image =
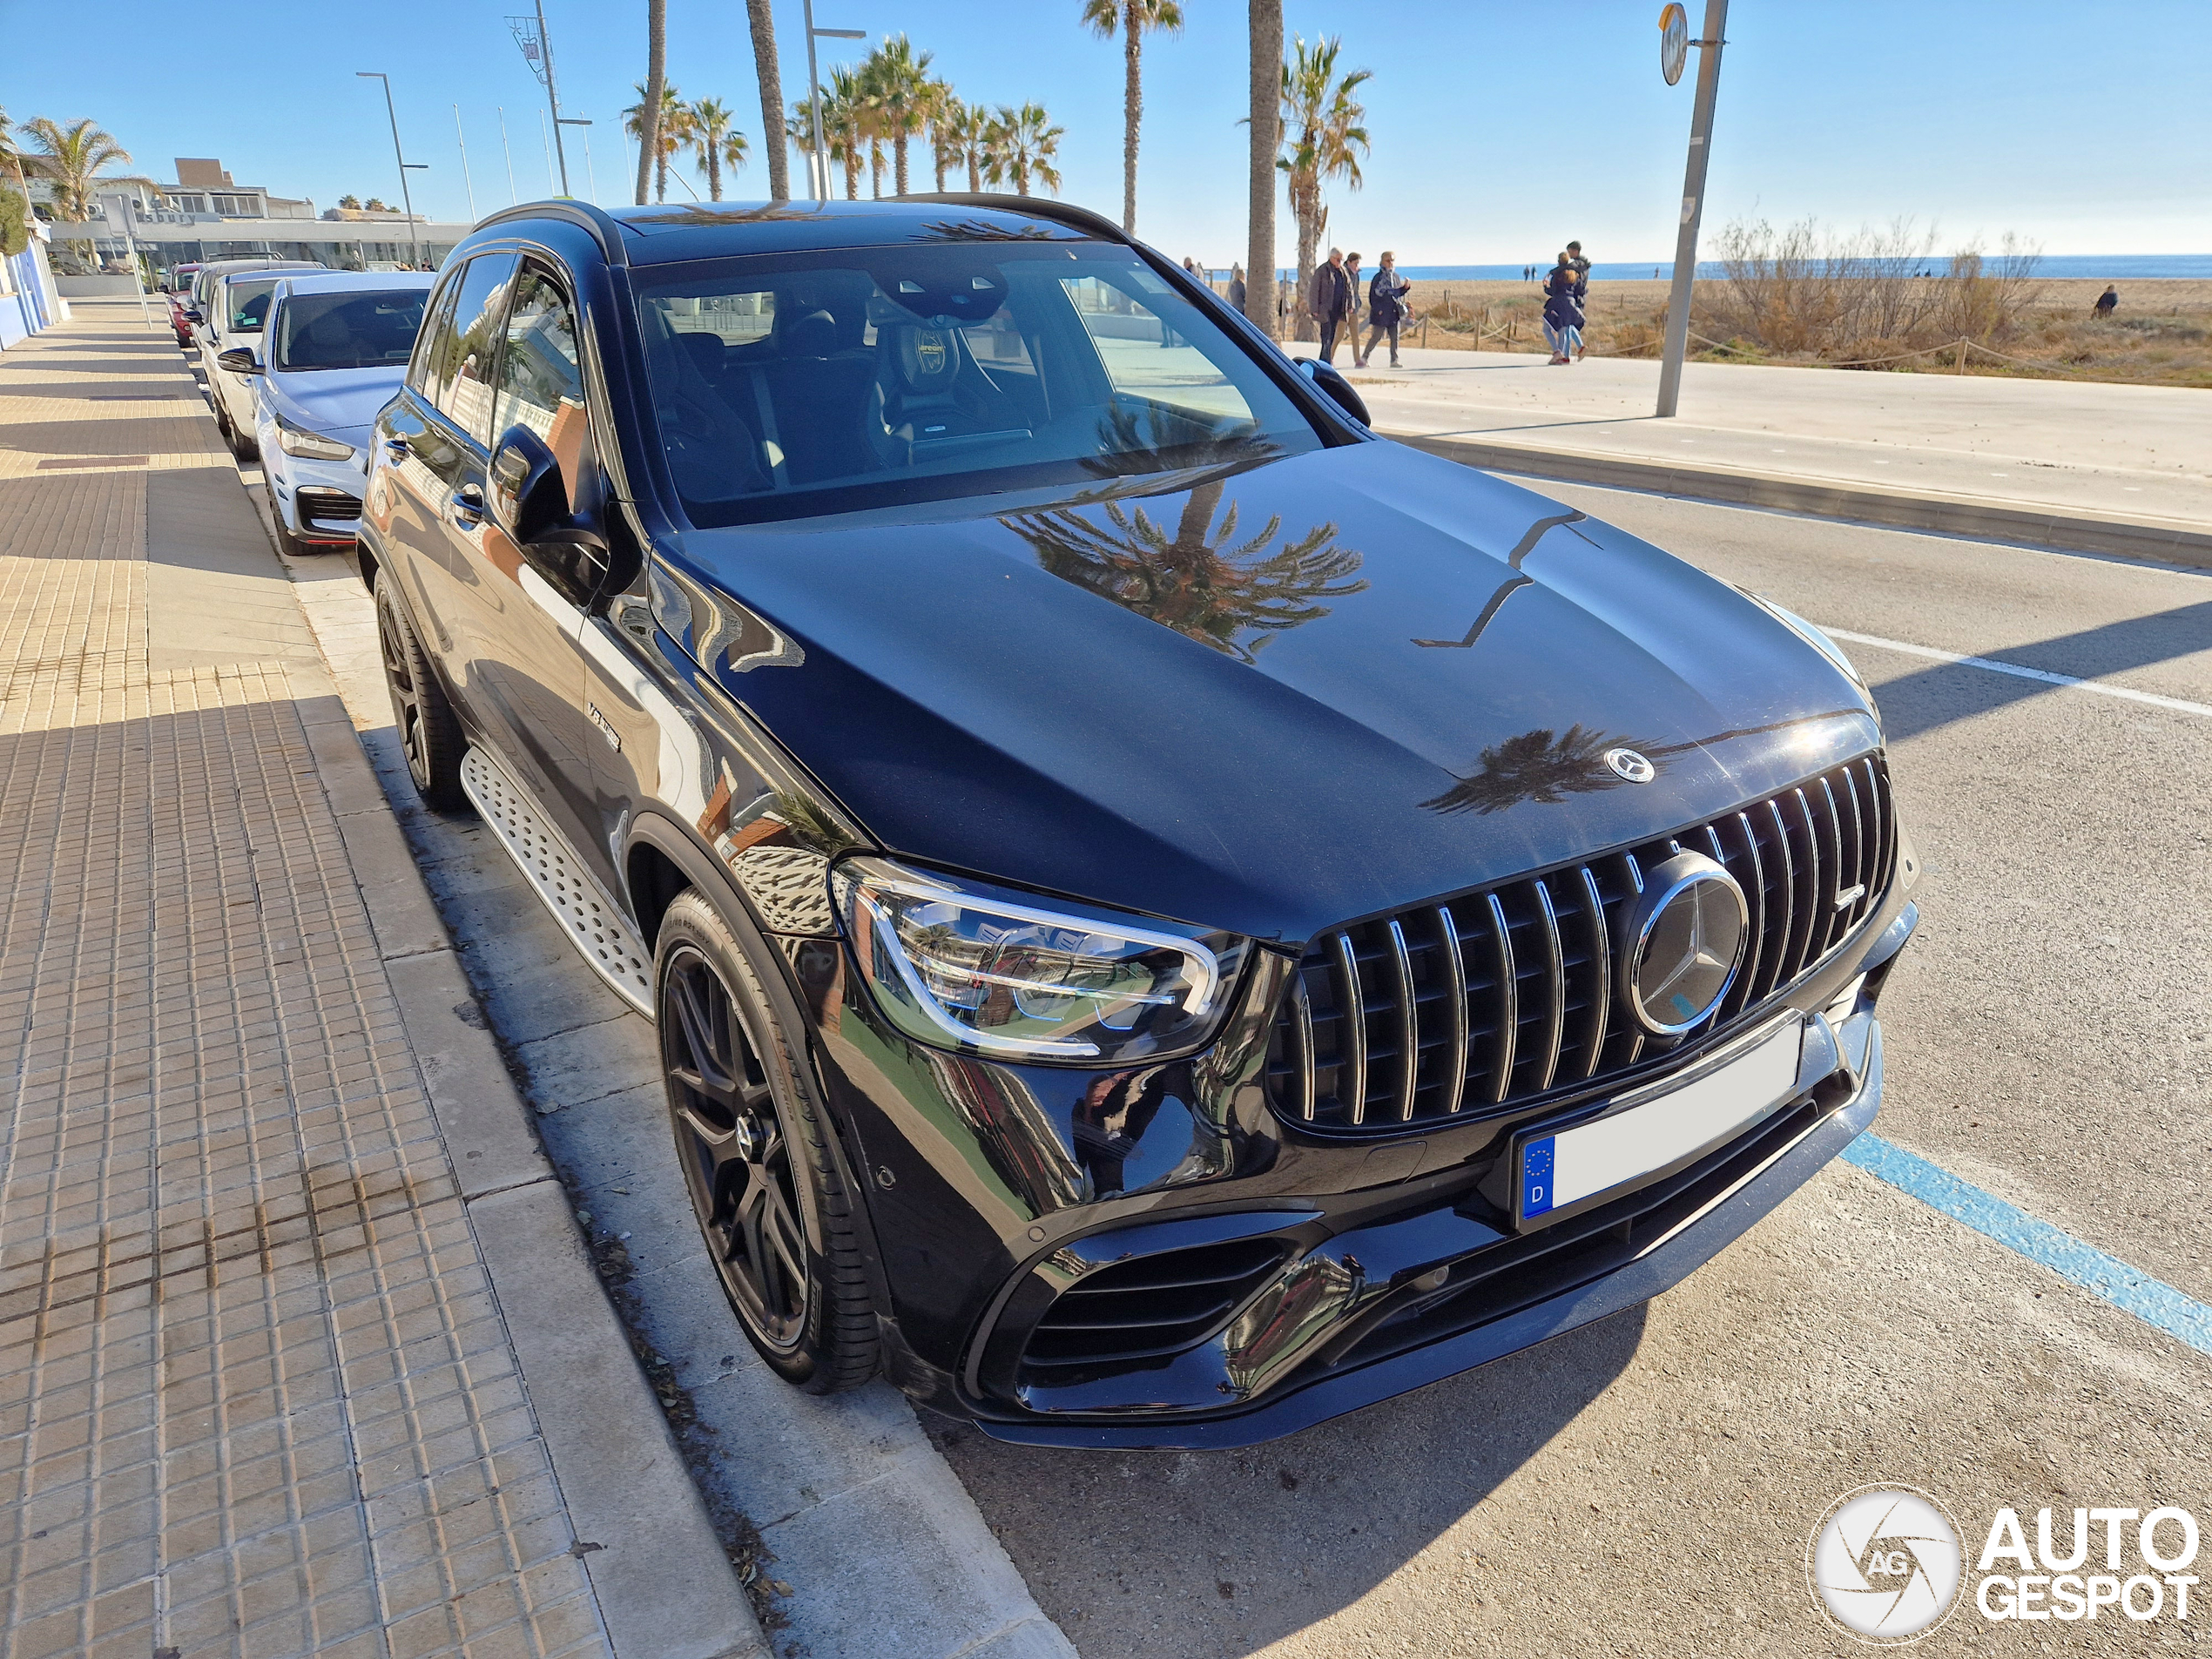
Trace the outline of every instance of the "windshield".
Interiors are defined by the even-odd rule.
[[[1273,458],[1321,447],[1312,425],[1246,351],[1130,250],[1102,244],[1056,242],[1033,246],[954,243],[702,262],[638,290],[641,329],[660,435],[682,504],[693,523],[710,527]]]
[[[288,295],[279,313],[272,361],[279,371],[341,369],[403,365],[408,361],[424,311],[427,292],[415,288],[384,292],[353,291]]]
[[[229,314],[227,327],[231,332],[259,332],[262,330],[267,309],[277,279],[233,280],[226,286],[226,303]]]

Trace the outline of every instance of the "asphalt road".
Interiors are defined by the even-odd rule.
[[[1831,1501],[1862,1483],[1906,1483],[1936,1494],[1966,1533],[1969,1577],[1998,1506],[2058,1509],[2062,1549],[2073,1507],[2188,1507],[2212,1529],[2212,1359],[1857,1169],[1838,1163],[1689,1282],[1646,1306],[1480,1371],[1246,1454],[1075,1454],[1002,1447],[961,1427],[932,1431],[1049,1613],[1089,1659],[1128,1656],[1851,1653],[1865,1650],[1822,1622],[1806,1587],[1806,1540]],[[2212,1051],[2212,718],[1855,643],[1846,645],[1884,709],[1901,809],[1927,867],[1921,930],[1884,1000],[1888,1092],[1876,1132],[2199,1301],[2212,1301],[2212,1238],[2204,1217]],[[2212,705],[2212,577],[1589,489],[1545,489],[1821,623],[1855,633]],[[2212,1636],[2212,1601],[2188,1620],[1988,1622],[1966,1604],[1917,1649],[1928,1653],[2199,1651]]]

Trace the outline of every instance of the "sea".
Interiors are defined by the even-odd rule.
[[[2162,279],[2212,279],[2212,254],[2157,254],[2107,256],[2043,255],[2036,261],[2035,274],[2049,278],[2076,278],[2110,281]],[[1518,280],[1525,268],[1516,265],[1401,266],[1409,280]],[[1593,280],[1672,280],[1673,266],[1670,260],[1644,262],[1599,261],[1592,264]],[[1723,277],[1726,273],[1719,261],[1700,261],[1696,272],[1701,279]],[[1931,260],[1928,268],[1939,271],[1947,269],[1947,255]],[[1534,266],[1540,277],[1552,262],[1548,255]],[[1285,280],[1295,273],[1285,271]]]

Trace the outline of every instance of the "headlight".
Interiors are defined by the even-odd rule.
[[[279,417],[279,446],[287,454],[300,457],[340,461],[350,459],[354,452],[353,447],[302,428]]]
[[[860,971],[880,1010],[904,1033],[934,1046],[1006,1058],[1091,1063],[1128,1062],[1196,1046],[1209,1034],[1227,999],[1244,944],[1235,936],[1094,912],[1033,907],[1016,894],[872,859],[854,859],[838,865],[832,876],[834,895]]]
[[[1871,691],[1858,671],[1832,638],[1818,627],[1764,596],[1739,588],[1740,591],[1791,629],[1824,655],[1854,685],[1871,696]]]

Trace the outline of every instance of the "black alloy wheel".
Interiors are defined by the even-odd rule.
[[[469,804],[460,781],[460,765],[466,744],[444,691],[429,671],[427,661],[394,589],[394,577],[380,569],[374,584],[381,659],[403,751],[416,792],[428,806],[453,810]]]
[[[656,1003],[668,1104],[679,1163],[710,1256],[746,1336],[772,1369],[811,1393],[826,1393],[865,1381],[876,1369],[877,1338],[847,1189],[825,1138],[823,1112],[797,1066],[766,986],[721,915],[693,889],[672,900],[659,933]]]

